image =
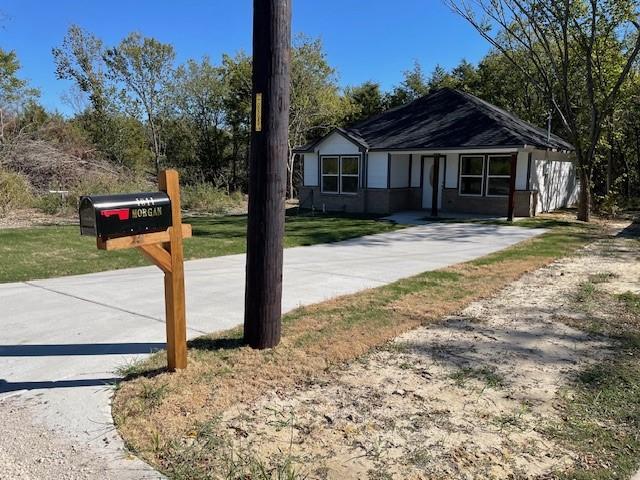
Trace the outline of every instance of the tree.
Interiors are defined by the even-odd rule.
[[[228,136],[224,129],[225,113],[223,100],[226,94],[222,68],[212,65],[209,58],[205,57],[199,62],[190,59],[176,70],[172,88],[173,92],[172,102],[175,106],[180,117],[193,128],[193,132],[196,140],[196,155],[199,171],[205,179],[212,181],[223,166],[224,152]]]
[[[108,75],[114,81],[122,85],[122,99],[135,115],[141,106],[148,127],[154,156],[155,170],[159,172],[163,148],[162,143],[162,124],[168,114],[167,93],[173,72],[173,65],[175,54],[173,47],[168,44],[164,44],[153,38],[143,37],[137,33],[132,33],[122,40],[118,46],[106,50],[104,58],[108,68]]]
[[[383,112],[386,107],[386,102],[379,83],[371,81],[366,81],[360,85],[346,88],[344,95],[347,101],[350,103],[352,111],[345,120],[345,124],[350,125],[366,119]]]
[[[251,81],[252,69],[252,61],[244,52],[240,52],[233,57],[223,54],[222,65],[225,96],[223,100],[226,122],[230,130],[232,150],[231,154],[232,170],[232,188],[236,190],[239,186],[239,174],[241,164],[244,169],[242,185],[246,187],[248,166],[249,145],[250,141],[251,107],[252,107],[251,98],[252,85]],[[243,157],[244,161],[240,162]]]
[[[129,156],[135,148],[130,140],[135,133],[122,128],[123,123],[128,123],[127,127],[131,127],[131,122],[127,122],[117,110],[117,105],[115,87],[107,80],[107,68],[104,61],[105,49],[103,41],[76,25],[71,25],[60,46],[52,49],[58,79],[73,81],[76,92],[76,98],[70,98],[71,102],[79,106],[83,105],[83,99],[89,99],[89,106],[77,113],[74,122],[86,132],[99,151],[111,161],[121,165],[138,164],[139,154],[133,159]]]
[[[478,80],[470,92],[508,111],[512,112],[521,118],[536,125],[546,125],[551,107],[549,102],[536,86],[536,80],[530,76],[523,74],[522,70],[514,67],[511,60],[499,51],[494,51],[485,56],[480,62],[477,71]],[[522,52],[513,52],[512,56],[521,64],[528,62],[528,56]],[[563,128],[562,124],[558,121],[559,117],[556,115],[553,119],[557,122],[553,124],[554,132]]]
[[[294,147],[302,145],[314,137],[321,136],[341,123],[343,119],[348,113],[348,103],[341,98],[335,70],[329,65],[319,39],[312,40],[303,36],[296,38],[292,52],[291,69],[291,99],[289,123],[288,191],[291,199],[294,195],[294,177],[297,155],[293,153]]]
[[[68,30],[60,47],[53,48],[52,52],[56,66],[56,77],[60,79],[71,80],[75,82],[81,92],[87,95],[95,112],[100,115],[106,114],[107,106],[107,89],[105,77],[105,66],[103,58],[104,52],[104,46],[102,41],[94,35],[87,32],[77,25],[71,25]]]
[[[488,41],[527,77],[531,78],[540,94],[560,118],[569,139],[574,144],[581,184],[581,189],[578,216],[580,220],[589,221],[591,205],[591,186],[597,150],[606,118],[611,114],[619,98],[620,92],[640,52],[640,25],[637,19],[638,2],[634,0],[585,0],[581,1],[561,0],[474,0],[473,5],[467,0],[446,0],[450,7],[464,18]]]
[[[36,89],[29,88],[26,80],[20,79],[17,74],[20,68],[20,64],[14,51],[6,51],[0,48],[0,145],[5,144],[7,140],[7,128],[11,125],[15,125],[16,115],[22,106],[37,97],[38,93]]]
[[[478,89],[480,83],[478,69],[473,64],[469,63],[466,59],[462,59],[458,65],[449,73],[452,80],[454,88],[472,93]]]
[[[441,65],[437,64],[431,74],[427,83],[429,93],[438,89],[445,88],[456,88],[455,80]]]
[[[392,108],[398,106],[403,105],[429,93],[429,86],[427,80],[426,80],[420,63],[416,61],[414,64],[413,69],[405,71],[403,74],[404,78],[400,85],[394,88],[388,98],[388,106]]]

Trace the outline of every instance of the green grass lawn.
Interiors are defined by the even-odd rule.
[[[30,280],[140,266],[149,265],[139,252],[132,250],[109,252],[97,250],[95,240],[89,237],[80,237],[78,226],[47,226],[41,227],[0,230],[0,283]],[[402,227],[366,216],[327,215],[301,216],[288,215],[286,221],[285,246],[291,247],[338,241],[361,236],[395,230]],[[185,240],[185,259],[194,259],[241,253],[245,252],[246,215],[190,218],[184,221],[193,225],[193,238]]]

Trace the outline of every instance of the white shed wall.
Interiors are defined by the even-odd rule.
[[[409,186],[409,168],[410,154],[391,154],[391,160],[390,183],[391,188],[405,188]]]
[[[567,154],[559,154],[564,157],[560,157],[556,153],[551,158],[563,158],[563,161],[549,159],[550,156],[545,152],[536,150],[533,154],[531,173],[531,190],[538,190],[538,201],[536,207],[536,213],[546,212],[576,204],[578,198],[579,184],[576,178],[575,169],[575,165]]]
[[[368,170],[367,174],[368,184],[368,188],[387,188],[388,153],[384,152],[370,152],[368,156]]]
[[[307,153],[303,155],[303,180],[304,186],[318,186],[318,157],[316,153]]]

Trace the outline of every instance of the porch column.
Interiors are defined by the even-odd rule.
[[[439,186],[439,172],[440,154],[434,154],[433,178],[432,193],[432,200],[431,217],[438,217],[438,208]]]
[[[516,180],[517,158],[518,153],[514,153],[511,155],[510,168],[510,181],[509,186],[508,207],[507,218],[509,222],[513,222],[514,215],[515,201]]]

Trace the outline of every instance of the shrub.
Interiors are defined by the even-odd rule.
[[[4,216],[8,211],[18,208],[32,207],[33,203],[32,189],[27,179],[23,175],[5,170],[0,170],[0,216]]]
[[[209,183],[196,183],[198,184],[189,185],[182,187],[182,209],[203,213],[220,214],[224,214],[241,208],[244,204],[244,195],[240,192],[235,192],[229,193]]]
[[[56,215],[65,212],[69,208],[68,204],[69,200],[63,197],[60,194],[48,193],[38,197],[35,203],[36,208],[49,215]]]
[[[63,214],[72,215],[77,209],[79,198],[84,195],[93,195],[121,193],[143,191],[155,191],[158,187],[142,179],[131,177],[106,174],[107,175],[87,175],[81,178],[69,191],[68,195],[62,196],[59,194],[45,194],[39,197],[36,203],[37,208],[46,213],[52,215]]]
[[[620,213],[622,209],[620,205],[620,199],[618,193],[612,190],[611,192],[603,196],[599,196],[595,198],[596,210],[599,213],[608,217],[615,217]]]

